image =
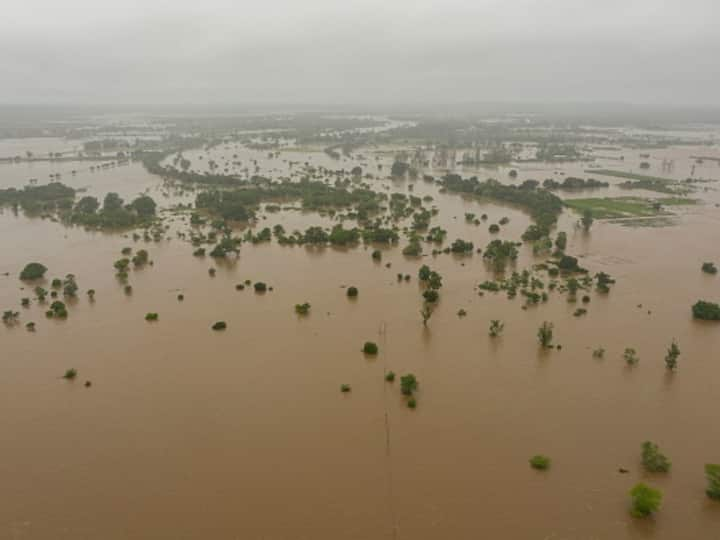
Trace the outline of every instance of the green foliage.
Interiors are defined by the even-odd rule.
[[[501,335],[504,329],[504,323],[499,320],[491,320],[489,328],[489,333],[490,337],[497,337]]]
[[[156,204],[154,200],[150,197],[146,195],[142,195],[133,200],[134,201],[128,206],[137,213],[138,216],[142,219],[150,218],[154,216],[156,212]]]
[[[146,314],[145,319],[147,321],[156,321],[160,318],[159,317],[158,313],[150,312]]]
[[[716,265],[712,262],[704,262],[701,268],[703,273],[713,274],[713,275],[717,273],[718,271]]]
[[[12,325],[16,323],[19,317],[19,313],[11,310],[4,311],[2,316],[2,320],[5,324]]]
[[[310,311],[311,305],[306,302],[302,304],[296,304],[294,310],[295,308],[295,312],[299,315],[307,315]]]
[[[76,213],[85,214],[94,214],[100,207],[100,203],[96,197],[88,196],[84,196],[75,204],[74,210]]]
[[[227,325],[225,321],[217,321],[211,326],[212,330],[219,331],[227,329]]]
[[[59,301],[53,301],[50,306],[50,310],[45,314],[49,317],[62,318],[67,318],[67,311],[66,306],[63,302]]]
[[[259,293],[266,292],[267,288],[267,287],[266,283],[262,282],[257,282],[253,285],[255,292]]]
[[[379,350],[378,346],[376,343],[372,342],[365,342],[362,349],[363,352],[368,355],[377,355]]]
[[[133,264],[136,266],[142,266],[148,263],[149,259],[149,255],[147,251],[143,249],[139,249],[135,255],[132,259]]]
[[[554,326],[551,322],[545,321],[539,328],[537,334],[538,339],[542,347],[547,348],[552,347],[553,334],[553,330]]]
[[[583,213],[581,219],[581,223],[585,231],[589,231],[592,225],[594,220],[592,212],[590,209],[586,209]]]
[[[631,502],[631,512],[634,517],[645,517],[650,515],[659,509],[662,499],[662,491],[647,486],[643,483],[638,483],[630,490]]]
[[[720,320],[720,306],[716,303],[698,300],[692,307],[693,318],[702,320]]]
[[[42,185],[29,185],[20,190],[14,188],[0,189],[0,206],[19,206],[27,213],[53,212],[65,207],[72,206],[75,194],[75,190],[58,182]]]
[[[407,402],[407,404],[408,408],[413,409],[415,409],[417,406],[417,402],[415,397],[410,397]]]
[[[348,384],[342,384],[340,388],[342,393],[347,393],[351,391],[351,386]]]
[[[422,265],[419,270],[418,273],[418,278],[422,281],[427,281],[430,277],[431,273],[431,269],[426,265]]]
[[[69,380],[74,380],[77,376],[78,373],[76,369],[72,368],[70,368],[64,373],[63,378]]]
[[[531,467],[538,470],[547,470],[550,466],[551,462],[550,458],[544,455],[533,455],[529,460]]]
[[[395,378],[395,373],[392,371],[390,371],[386,373],[384,378],[386,382],[394,382]]]
[[[403,395],[410,396],[416,391],[418,387],[418,383],[417,379],[414,374],[410,373],[400,377],[400,383],[401,391]]]
[[[623,357],[628,365],[635,365],[639,362],[639,358],[634,348],[627,348],[624,350]]]
[[[565,250],[567,245],[567,235],[564,231],[559,231],[557,235],[555,242],[555,247],[561,252]]]
[[[373,260],[380,261],[382,257],[382,252],[379,250],[374,250],[371,255],[371,256]]]
[[[45,274],[47,270],[45,266],[40,263],[35,262],[31,262],[26,265],[20,274],[20,280],[32,280],[41,279]]]
[[[556,221],[562,210],[563,204],[561,199],[545,189],[537,189],[530,184],[523,187],[502,184],[496,180],[488,180],[482,183],[475,177],[468,179],[463,179],[459,174],[448,174],[442,179],[442,184],[448,191],[473,194],[479,197],[517,205],[527,210],[538,225],[548,230]]]
[[[667,351],[665,358],[665,362],[667,369],[672,371],[676,369],[678,363],[678,359],[680,355],[680,351],[677,343],[673,340]]]
[[[422,254],[422,246],[418,240],[412,240],[402,251],[403,255],[408,256],[417,257]]]
[[[426,289],[422,294],[422,295],[426,302],[431,303],[436,303],[439,299],[439,293],[434,289]]]
[[[239,253],[239,249],[240,239],[232,238],[230,235],[226,235],[216,244],[210,253],[210,256],[214,258],[221,258],[226,257],[230,253]]]
[[[600,347],[593,350],[592,355],[595,358],[600,359],[604,358],[605,353],[605,349],[601,347]]]
[[[401,177],[405,176],[409,169],[409,164],[396,160],[392,165],[391,170],[391,176],[396,177]]]
[[[450,250],[451,252],[460,254],[471,253],[473,249],[473,242],[465,241],[461,239],[456,239],[451,245]]]
[[[706,491],[708,497],[715,500],[720,500],[720,464],[705,464],[705,473],[708,484]]]
[[[642,452],[641,456],[643,465],[646,471],[651,472],[668,472],[671,467],[671,462],[666,456],[659,451],[658,445],[649,441],[642,442]]]
[[[358,291],[357,287],[353,286],[351,286],[347,288],[347,293],[346,291],[347,296],[353,298],[358,296]]]
[[[518,255],[518,251],[515,243],[508,241],[502,241],[498,239],[490,241],[484,250],[483,258],[491,263],[496,271],[503,271],[509,261],[513,261],[517,259]]]

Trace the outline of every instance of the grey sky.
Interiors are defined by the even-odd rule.
[[[720,46],[720,0],[266,0],[200,0],[193,2],[182,0],[4,0],[0,20],[0,103],[370,103],[443,103],[477,101],[617,101],[658,104],[720,105],[720,71],[717,56]]]

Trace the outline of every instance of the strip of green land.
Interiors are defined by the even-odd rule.
[[[673,183],[677,180],[666,178],[627,172],[611,170],[609,169],[586,169],[585,172],[589,174],[609,176],[634,180],[642,180],[656,182],[662,182]]]
[[[611,219],[637,217],[650,217],[662,215],[671,215],[668,211],[663,209],[664,206],[670,206],[689,205],[698,203],[695,199],[677,197],[659,198],[654,200],[635,197],[619,197],[615,198],[597,198],[567,199],[563,201],[565,206],[582,213],[589,210],[595,219]]]

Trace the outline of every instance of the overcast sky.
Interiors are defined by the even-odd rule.
[[[313,104],[446,103],[489,101],[589,101],[720,106],[720,0],[194,0],[4,0],[0,9],[0,103],[169,103],[176,104],[309,103]]]

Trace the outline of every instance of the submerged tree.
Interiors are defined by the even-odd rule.
[[[650,515],[659,509],[662,499],[662,491],[647,486],[643,483],[638,483],[630,490],[631,502],[631,512],[634,517],[645,517]]]
[[[423,325],[426,326],[428,321],[431,317],[433,313],[433,312],[432,308],[430,304],[426,302],[421,309],[420,312],[422,319]]]
[[[591,209],[586,209],[583,214],[581,221],[582,226],[585,231],[589,231],[594,221]]]
[[[675,340],[673,340],[670,346],[667,351],[665,358],[665,363],[668,370],[673,371],[677,368],[678,363],[678,359],[680,355],[680,350]]]
[[[19,276],[21,280],[34,280],[42,278],[45,274],[47,270],[45,266],[40,263],[35,262],[31,262],[26,265],[21,272]]]
[[[372,342],[365,342],[362,350],[365,354],[370,355],[377,355],[379,350],[379,349],[376,343]]]
[[[544,455],[536,455],[530,458],[529,462],[532,468],[539,470],[545,470],[549,468],[551,463],[551,459]]]
[[[720,500],[720,464],[705,464],[705,472],[708,483],[706,491],[707,496],[712,499]]]
[[[539,328],[537,333],[538,339],[542,347],[547,348],[552,347],[553,334],[553,330],[554,326],[551,322],[545,321]]]
[[[671,462],[665,455],[660,452],[658,445],[650,441],[646,441],[642,443],[642,453],[641,455],[644,468],[649,472],[668,472],[671,466]]]
[[[401,376],[400,381],[401,391],[403,395],[410,396],[417,390],[419,384],[415,375],[411,373]]]
[[[499,320],[491,320],[489,328],[489,333],[490,337],[497,337],[501,335],[503,331],[504,327],[504,323]]]
[[[628,365],[632,366],[637,364],[639,361],[639,357],[638,357],[635,349],[629,347],[624,350],[623,357]]]

